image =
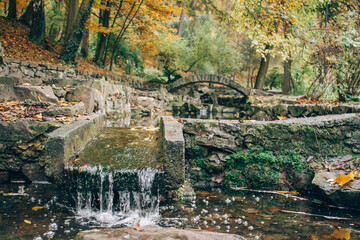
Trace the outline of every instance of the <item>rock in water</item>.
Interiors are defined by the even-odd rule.
[[[341,170],[334,170],[330,172],[326,170],[320,170],[315,176],[312,182],[318,189],[320,193],[324,198],[333,202],[334,204],[347,207],[356,208],[360,208],[360,180],[356,179],[347,183],[342,186],[337,184],[335,185],[330,184],[329,180],[334,179],[341,174],[348,174]]]
[[[83,231],[77,234],[74,240],[120,240],[127,239],[131,240],[140,239],[154,239],[163,240],[172,239],[205,240],[245,240],[246,238],[237,235],[213,232],[198,230],[189,230],[168,228],[164,228],[154,225],[148,225],[144,226],[142,231],[139,231],[134,228],[130,227],[129,228],[111,229],[99,230]]]

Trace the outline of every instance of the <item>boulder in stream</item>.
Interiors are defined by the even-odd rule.
[[[337,205],[354,208],[360,208],[360,179],[355,179],[346,184],[342,186],[332,186],[328,180],[337,178],[341,174],[346,174],[345,171],[339,170],[328,171],[326,170],[320,170],[315,176],[312,183],[320,192],[322,196]]]
[[[225,240],[245,240],[246,238],[238,235],[221,233],[198,230],[183,229],[165,228],[160,227],[155,225],[147,225],[147,226],[135,228],[132,227],[116,229],[93,230],[87,231],[83,231],[77,234],[74,240],[121,240],[125,239],[132,240],[144,239],[145,240],[149,239],[166,240],[180,239],[189,240],[216,240],[220,239]]]

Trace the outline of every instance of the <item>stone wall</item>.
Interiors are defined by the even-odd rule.
[[[350,103],[346,104],[344,103],[342,104],[274,104],[262,105],[258,104],[250,105],[241,105],[239,110],[239,117],[243,119],[264,120],[269,120],[278,119],[279,116],[284,116],[290,118],[312,117],[317,116],[337,114],[356,113],[360,113],[360,103]],[[228,108],[218,110],[223,110],[227,111],[232,110]]]
[[[348,154],[360,154],[360,119],[359,115],[353,114],[344,114],[342,115],[337,115],[296,119],[292,119],[281,121],[241,122],[237,120],[215,120],[183,119],[186,158],[189,177],[193,180],[192,183],[199,186],[212,186],[223,183],[223,179],[230,170],[226,168],[228,160],[233,153],[258,147],[275,154],[287,151],[295,152],[301,157],[302,165],[309,170],[308,174],[300,174],[290,169],[290,174],[280,172],[279,177],[283,176],[282,183],[288,183],[288,186],[303,190],[305,185],[311,187],[311,181],[314,171],[309,169],[315,169],[319,166],[325,166],[327,159]],[[282,187],[279,185],[273,187]],[[278,167],[275,171],[279,171]]]
[[[110,73],[106,74],[99,73],[83,70],[76,68],[69,68],[65,66],[61,65],[56,65],[35,63],[26,61],[17,60],[15,59],[5,58],[5,65],[0,65],[0,77],[12,77],[26,80],[29,83],[33,85],[42,84],[46,84],[49,80],[60,79],[82,80],[101,79],[103,76],[107,79],[111,80],[115,83],[133,87],[136,88],[147,88],[146,84],[131,77],[126,75],[119,75]]]
[[[0,183],[8,181],[9,179],[14,180],[19,180],[19,177],[29,179],[35,179],[39,181],[46,180],[44,172],[45,156],[46,135],[58,127],[49,123],[46,123],[28,120],[19,120],[15,122],[0,122]]]
[[[360,117],[355,114],[344,114],[342,115],[337,115],[307,118],[303,119],[291,119],[283,121],[279,121],[240,122],[236,120],[212,120],[184,119],[184,132],[187,150],[196,145],[203,146],[224,151],[230,153],[256,146],[269,150],[293,150],[303,155],[310,156],[320,156],[324,157],[333,156],[343,153],[360,153]]]

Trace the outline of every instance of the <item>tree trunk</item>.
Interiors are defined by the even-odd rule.
[[[293,60],[291,58],[284,60],[284,81],[282,85],[282,94],[287,95],[290,93],[291,89],[291,65]]]
[[[256,75],[255,89],[263,89],[265,80],[267,73],[270,61],[271,55],[268,53],[266,53],[264,58],[263,56],[261,59],[260,65],[257,76]],[[266,49],[268,49],[271,47],[267,46]]]
[[[180,17],[180,20],[178,28],[178,37],[182,37],[181,36],[183,30],[183,26],[185,18],[185,11],[186,10],[182,9]]]
[[[77,15],[75,22],[73,26],[73,30],[70,35],[68,41],[66,41],[65,45],[61,54],[62,57],[65,62],[68,63],[74,62],[81,42],[83,38],[88,18],[91,12],[91,8],[94,2],[94,0],[83,0]]]
[[[74,24],[78,13],[79,7],[79,0],[69,0],[68,12],[66,22],[65,33],[64,37],[64,41],[65,43],[68,41],[73,29]]]
[[[17,17],[17,13],[16,0],[9,0],[9,2],[8,13],[7,18],[14,19],[18,18]]]
[[[89,29],[86,29],[85,35],[82,41],[81,48],[80,53],[81,51],[81,55],[83,58],[87,58],[88,57],[88,53],[89,39]]]
[[[31,26],[32,22],[32,20],[34,12],[33,6],[34,4],[34,0],[31,0],[27,7],[25,12],[21,15],[20,19],[19,17],[20,22],[27,26]]]
[[[108,36],[108,34],[103,33],[99,33],[99,41],[96,50],[95,54],[94,61],[96,64],[101,65],[101,59],[103,59],[105,46],[106,40]],[[104,27],[109,28],[110,15],[110,11],[109,10],[100,10],[100,13],[99,23]],[[108,0],[105,6],[110,7],[110,3]],[[102,13],[101,13],[102,11],[104,12]]]
[[[45,21],[44,2],[41,0],[34,0],[33,3],[33,14],[32,23],[30,29],[30,40],[35,42],[39,45],[44,45],[45,43]]]

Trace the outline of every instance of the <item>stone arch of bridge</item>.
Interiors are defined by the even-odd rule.
[[[231,79],[224,76],[218,75],[207,75],[203,74],[201,75],[193,75],[186,77],[181,78],[173,82],[166,85],[166,87],[169,92],[173,92],[177,90],[186,86],[198,83],[211,83],[223,85],[235,90],[246,97],[250,96],[250,89],[246,88],[242,86],[238,83]]]

